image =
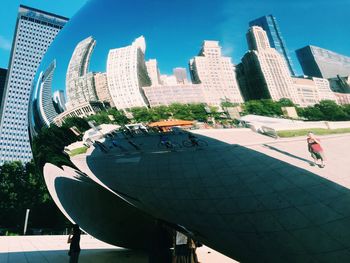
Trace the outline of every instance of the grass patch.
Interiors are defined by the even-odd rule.
[[[280,137],[284,138],[289,137],[305,136],[309,133],[307,132],[312,132],[316,135],[324,135],[337,134],[350,133],[350,128],[329,129],[318,128],[310,128],[312,129],[307,129],[291,130],[287,130],[277,131],[277,135]]]
[[[72,157],[77,155],[82,154],[87,152],[88,147],[84,146],[84,147],[77,148],[72,150],[69,152],[69,156]]]

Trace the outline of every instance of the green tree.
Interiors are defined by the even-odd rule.
[[[286,98],[281,98],[278,102],[279,106],[282,107],[294,107],[295,105],[290,99]]]
[[[325,120],[334,121],[340,121],[345,120],[349,117],[348,116],[344,111],[342,107],[340,106],[335,102],[331,100],[322,100],[320,103],[315,105],[314,107],[318,108],[323,114]]]
[[[205,105],[203,104],[189,104],[187,106],[192,115],[193,119],[204,122],[205,121],[207,120],[207,116],[208,114],[205,108]]]
[[[110,108],[112,109],[107,110],[108,115],[112,115],[115,120],[116,123],[120,125],[124,125],[129,123],[130,121],[125,115],[123,112],[119,111],[115,108]]]
[[[152,116],[149,111],[148,108],[144,107],[134,107],[130,109],[131,114],[132,112],[133,118],[136,122],[148,122],[152,121]]]
[[[310,107],[302,108],[304,109],[298,108],[298,115],[307,119],[311,121],[315,121],[324,120],[325,118],[325,117],[322,111],[317,107],[316,107],[308,106]]]
[[[174,103],[169,106],[170,111],[172,112],[173,118],[177,119],[186,120],[194,120],[194,119],[193,115],[189,106],[185,104]]]
[[[90,129],[90,127],[86,120],[82,118],[76,117],[70,117],[65,119],[63,125],[62,123],[62,127],[66,128],[70,128],[75,126],[78,130],[82,133],[89,129]]]

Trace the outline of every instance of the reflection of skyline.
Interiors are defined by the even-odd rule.
[[[94,78],[92,73],[88,72],[91,55],[93,51],[96,44],[96,42],[91,36],[78,43],[73,53],[69,63],[66,76],[67,108],[73,108],[84,102],[95,101],[97,100],[97,97],[94,86]]]

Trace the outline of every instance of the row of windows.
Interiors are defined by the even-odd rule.
[[[23,16],[21,16],[21,19],[33,22],[39,24],[46,26],[52,27],[57,29],[61,29],[63,26],[64,25],[59,25],[51,23],[44,21],[43,21],[29,17]]]

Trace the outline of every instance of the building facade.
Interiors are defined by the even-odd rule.
[[[99,112],[105,109],[103,103],[95,101],[96,102],[88,102],[82,103],[78,106],[74,108],[70,109],[69,109],[58,115],[53,119],[53,121],[57,126],[61,126],[64,122],[65,119],[70,118],[77,117],[82,118],[94,115]]]
[[[105,73],[97,72],[99,73],[94,73],[94,80],[96,93],[99,101],[100,101],[109,105],[110,107],[114,107],[114,104],[108,88],[107,76],[106,73]]]
[[[134,41],[130,46],[110,50],[108,55],[107,64],[107,78],[109,90],[114,104],[119,110],[135,107],[143,107],[148,105],[148,102],[143,92],[142,87],[151,86],[151,81],[148,75],[144,58],[146,47],[145,37],[141,36]]]
[[[164,105],[170,105],[174,103],[188,104],[191,103],[208,103],[207,97],[211,97],[206,94],[202,84],[185,84],[179,85],[166,85],[155,87],[144,87],[143,89],[146,96],[149,102],[150,107],[154,107]]]
[[[270,46],[275,49],[282,55],[286,62],[291,75],[294,75],[294,73],[292,61],[289,55],[289,53],[284,40],[281,33],[279,26],[276,19],[273,15],[267,15],[254,20],[249,23],[249,27],[256,26],[258,26],[265,30],[267,34]]]
[[[55,69],[56,69],[56,60],[53,60],[48,67],[45,71],[46,72],[41,72],[39,76],[39,81],[36,85],[40,85],[39,90],[40,90],[39,97],[38,96],[39,103],[37,104],[39,108],[41,119],[42,117],[42,123],[45,123],[47,127],[48,126],[52,123],[53,119],[61,112],[57,112],[55,108],[53,99],[52,94],[52,81]]]
[[[292,78],[294,86],[297,92],[297,94],[299,98],[299,105],[302,107],[312,106],[318,103],[319,103],[319,95],[318,90],[313,80],[309,78],[302,78],[294,77]]]
[[[229,101],[233,103],[242,103],[243,99],[238,86],[236,79],[234,66],[231,61],[231,58],[222,56],[221,49],[218,41],[204,41],[200,54],[189,61],[191,78],[193,83],[197,84],[201,83],[205,89],[206,89],[213,95],[210,99],[210,104],[220,105],[223,101]]]
[[[161,85],[160,72],[158,67],[157,60],[155,59],[151,59],[145,62],[146,64],[147,72],[152,84],[150,85],[154,86],[158,86]]]
[[[98,99],[96,94],[94,80],[94,76],[92,72],[88,72],[90,60],[93,51],[96,44],[96,42],[92,37],[88,37],[77,44],[69,63],[66,75],[67,107],[69,109],[79,106],[79,104],[91,101],[97,101]]]
[[[28,123],[27,115],[30,93],[34,76],[44,54],[56,36],[68,20],[67,18],[36,9],[26,6],[20,5],[16,24],[8,71],[8,76],[4,92],[3,102],[1,106],[0,137],[0,165],[7,161],[19,160],[25,162],[30,161],[32,157],[27,129]]]
[[[272,99],[276,101],[285,98],[291,99],[294,103],[298,104],[298,97],[292,81],[287,63],[281,54],[275,49],[270,46],[266,32],[260,27],[254,26],[249,29],[247,34],[247,38],[249,50],[242,59],[243,66],[240,68],[240,72],[243,72],[245,77],[245,87],[246,89],[243,93],[250,99]],[[242,78],[240,75],[238,79]]]
[[[313,77],[324,78],[328,79],[331,78],[335,78],[338,76],[345,77],[350,75],[350,57],[345,56],[334,52],[329,50],[314,46],[307,46],[300,49],[296,50],[297,57],[300,63],[302,68],[305,75]]]
[[[331,89],[330,83],[327,79],[312,77],[312,79],[314,82],[317,88],[319,95],[319,100],[331,100],[336,102],[337,101],[334,93]]]

